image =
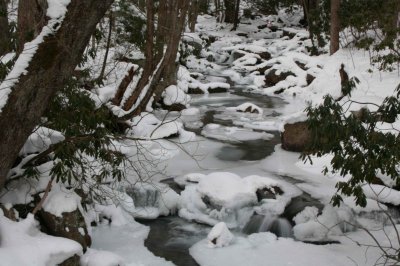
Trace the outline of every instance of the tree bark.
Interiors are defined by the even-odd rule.
[[[143,73],[135,90],[129,97],[124,105],[124,109],[130,112],[123,119],[128,119],[139,114],[144,111],[151,98],[155,95],[156,100],[159,98],[163,90],[168,86],[176,83],[176,76],[177,68],[176,59],[182,32],[184,31],[186,17],[189,7],[189,2],[186,0],[164,0],[164,2],[160,1],[160,7],[164,4],[168,7],[168,11],[159,13],[159,21],[158,25],[162,27],[157,29],[157,35],[156,46],[162,43],[162,47],[166,46],[165,52],[160,54],[158,49],[155,57],[151,54],[147,55],[151,49],[146,50],[146,61]],[[147,42],[153,39],[154,34],[150,34],[154,29],[154,25],[148,25],[147,35]],[[159,22],[163,20],[163,15],[170,19],[165,23],[165,27]],[[139,99],[143,92],[146,95]],[[146,47],[152,46],[147,43]],[[144,92],[145,88],[148,91]],[[151,10],[150,6],[147,7]],[[148,11],[148,17],[150,12]],[[148,59],[153,58],[153,60]]]
[[[331,0],[331,15],[330,36],[330,53],[331,55],[338,51],[339,49],[340,42],[339,38],[340,28],[340,19],[339,14],[340,4],[340,0]]]
[[[233,0],[224,0],[225,10],[225,21],[223,22],[230,23],[234,23],[235,19],[236,8],[235,7],[235,1]]]
[[[7,175],[17,157],[19,152],[27,139],[39,122],[50,101],[54,96],[57,91],[61,89],[72,74],[76,66],[80,61],[85,48],[88,44],[97,24],[112,4],[113,0],[72,0],[67,8],[67,12],[63,22],[58,31],[54,34],[46,37],[38,47],[30,62],[25,75],[20,76],[19,80],[12,88],[7,102],[1,111],[0,117],[0,189],[3,188]]]
[[[239,22],[239,18],[240,4],[240,0],[236,0],[235,13],[234,21],[234,25],[232,29],[232,30],[236,30],[238,26]]]
[[[9,52],[10,48],[10,41],[9,26],[7,12],[7,1],[5,0],[0,0],[0,51],[0,56],[4,55],[5,53]]]
[[[18,10],[17,33],[17,52],[18,54],[22,52],[25,43],[31,41],[39,35],[42,29],[47,23],[46,12],[48,5],[46,0],[19,0],[18,5]]]
[[[199,0],[191,0],[190,2],[190,6],[188,14],[188,19],[189,29],[191,32],[195,32],[195,26],[196,24],[199,11]]]

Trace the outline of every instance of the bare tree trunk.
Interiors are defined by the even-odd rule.
[[[128,98],[124,106],[124,110],[130,110],[130,113],[123,118],[127,119],[139,114],[144,111],[151,98],[155,95],[155,99],[158,99],[165,88],[170,85],[176,83],[176,76],[177,68],[176,59],[182,32],[184,31],[186,17],[189,7],[189,2],[186,0],[165,0],[160,2],[160,7],[164,5],[168,6],[168,11],[162,11],[159,15],[159,23],[157,24],[163,28],[157,28],[157,38],[156,42],[157,46],[163,41],[163,48],[166,44],[166,50],[161,54],[156,50],[156,58],[152,55],[147,56],[147,53],[151,53],[150,48],[146,50],[146,62],[142,76],[134,92]],[[150,42],[153,38],[154,34],[150,34],[153,29],[154,25],[148,24],[147,37],[147,47],[153,46]],[[160,21],[164,21],[164,15],[170,19],[163,26]],[[153,58],[150,72],[148,72],[149,66],[148,58]],[[148,19],[152,8],[148,5]]]
[[[199,11],[199,0],[191,0],[190,2],[190,6],[188,14],[188,22],[190,31],[193,32],[195,31],[195,26],[196,24]]]
[[[55,34],[47,36],[38,47],[30,62],[25,75],[21,75],[17,83],[12,86],[7,103],[0,112],[0,189],[3,187],[8,173],[16,159],[21,148],[40,120],[51,99],[54,97],[55,93],[63,87],[66,81],[71,75],[76,66],[80,61],[85,48],[88,44],[97,24],[112,4],[113,0],[71,0],[67,8],[67,12],[63,22],[59,29]]]
[[[10,50],[10,41],[9,26],[7,12],[7,1],[5,0],[0,0],[0,51],[0,56],[4,55],[6,53]]]
[[[335,53],[335,52],[339,50],[340,40],[339,41],[340,25],[340,19],[339,14],[340,4],[340,0],[331,0],[331,15],[330,36],[330,53],[331,55]]]
[[[235,12],[236,10],[235,5],[235,1],[233,0],[224,0],[225,10],[225,21],[223,22],[230,23],[234,23],[235,19]]]
[[[18,5],[17,43],[17,52],[18,54],[22,52],[25,43],[33,40],[37,36],[38,36],[42,29],[47,23],[46,12],[48,5],[46,0],[19,0]]]
[[[111,43],[112,32],[113,26],[113,15],[111,10],[109,13],[109,30],[107,40],[106,49],[104,58],[102,66],[101,71],[98,78],[96,79],[100,82],[102,82],[107,64],[107,61],[110,47]]]
[[[236,30],[238,26],[239,22],[239,18],[240,4],[240,0],[236,0],[235,13],[234,21],[234,25],[232,29],[232,30]]]

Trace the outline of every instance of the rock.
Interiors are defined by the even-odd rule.
[[[12,221],[17,221],[16,211],[10,206],[5,206],[2,204],[0,204],[0,208],[3,212],[4,216]]]
[[[307,74],[306,79],[307,84],[310,85],[315,79],[316,78],[312,75],[311,74]]]
[[[284,150],[298,152],[303,152],[310,143],[311,141],[311,133],[308,127],[307,122],[298,122],[291,124],[286,124],[284,127],[284,131],[281,135],[282,147]]]
[[[270,53],[268,52],[262,52],[257,54],[263,59],[266,60],[270,60],[272,57]]]
[[[266,71],[272,68],[272,65],[268,65],[261,67],[255,70],[256,71],[257,71],[262,75],[264,75]]]
[[[87,227],[83,216],[79,209],[71,212],[63,212],[61,217],[55,216],[54,214],[47,212],[42,209],[38,213],[38,215],[42,229],[46,234],[67,238],[73,240],[81,244],[82,245],[84,253],[91,244],[91,238],[88,233]],[[61,264],[64,265],[78,265],[76,264]]]
[[[175,111],[180,112],[185,109],[186,109],[186,106],[182,104],[179,103],[175,103],[169,106],[166,106],[166,109],[169,111]]]
[[[286,89],[285,88],[281,88],[281,89],[274,91],[274,94],[279,94],[283,93]]]
[[[294,73],[293,73],[289,71],[287,72],[283,72],[283,70],[280,74],[276,74],[277,70],[276,69],[272,69],[266,74],[265,79],[265,83],[267,87],[270,87],[274,86],[281,81],[285,80],[288,76],[295,76]]]
[[[220,211],[222,208],[223,207],[219,205],[212,202],[210,198],[206,195],[202,197],[202,200],[207,207],[207,208]]]
[[[307,71],[308,69],[306,66],[306,64],[298,61],[295,61],[296,65],[298,65],[302,70]]]
[[[59,264],[57,265],[60,266],[79,266],[80,264],[80,257],[78,255],[74,255],[74,256],[70,258]]]
[[[264,199],[276,199],[276,195],[282,195],[283,193],[282,189],[279,187],[275,186],[271,188],[268,187],[262,188],[257,189],[256,193],[258,202],[262,201]]]
[[[213,55],[211,54],[207,56],[206,60],[210,62],[215,62],[216,61]]]
[[[233,61],[234,61],[246,55],[247,54],[243,51],[239,50],[234,50],[233,52],[232,50],[231,57]]]
[[[204,91],[199,88],[189,88],[188,90],[188,94],[204,94]]]
[[[246,33],[237,33],[237,36],[248,38],[248,34]]]
[[[224,93],[228,91],[228,90],[227,88],[217,87],[215,88],[209,88],[208,91],[210,93]]]
[[[283,30],[283,32],[282,36],[286,36],[290,38],[291,39],[293,39],[296,35],[296,33],[288,31],[289,30]]]
[[[232,233],[229,230],[227,226],[224,222],[219,222],[221,223],[216,224],[209,233],[207,237],[207,238],[209,242],[209,247],[214,248],[220,248],[222,247],[229,246],[232,241],[233,241],[234,237]]]

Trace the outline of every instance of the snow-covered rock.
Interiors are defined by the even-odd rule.
[[[230,244],[234,238],[233,234],[230,232],[227,226],[224,222],[220,222],[214,226],[208,235],[207,238],[209,241],[209,246],[212,248],[218,247],[216,248],[224,247],[230,245]]]

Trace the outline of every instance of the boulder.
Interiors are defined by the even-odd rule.
[[[71,257],[63,262],[57,265],[60,266],[79,266],[80,264],[80,257],[77,255],[75,255]]]
[[[284,80],[289,76],[295,76],[294,73],[290,72],[291,71],[286,72],[282,71],[281,72],[280,74],[277,74],[277,70],[275,69],[271,69],[265,76],[265,83],[267,87],[271,87]]]
[[[89,236],[87,227],[83,216],[79,209],[77,209],[71,212],[63,212],[60,218],[59,217],[42,209],[38,212],[38,216],[44,232],[50,235],[67,238],[76,241],[82,245],[84,253],[91,244],[91,237]],[[67,265],[75,265],[73,264],[64,264]]]
[[[224,93],[228,91],[228,89],[226,88],[221,87],[217,87],[215,88],[209,88],[208,91],[210,93]]]
[[[315,79],[316,78],[312,75],[311,74],[307,74],[306,79],[307,84],[310,85]]]
[[[0,204],[0,208],[3,212],[4,216],[12,221],[17,221],[16,211],[10,206],[6,206],[2,204]]]
[[[282,189],[281,188],[277,186],[270,187],[272,188],[266,187],[257,189],[256,193],[258,202],[262,201],[264,199],[276,199],[276,195],[282,195],[283,193]]]
[[[186,106],[180,103],[175,103],[169,106],[163,106],[164,108],[165,109],[172,112],[173,111],[181,112],[182,110],[186,109]]]
[[[189,88],[188,90],[188,94],[204,94],[204,91],[199,88]]]
[[[286,124],[284,127],[284,131],[281,135],[282,147],[284,150],[298,152],[304,152],[306,148],[311,142],[311,133],[308,127],[307,122],[298,122],[291,124]]]

